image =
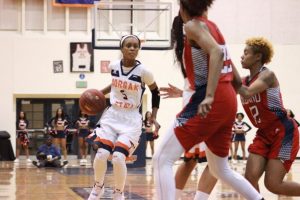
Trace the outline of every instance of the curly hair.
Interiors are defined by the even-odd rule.
[[[203,12],[207,11],[208,9],[212,4],[214,0],[180,0],[180,3],[185,10],[187,10],[187,11],[191,17],[200,16],[204,13]]]
[[[273,45],[266,39],[262,37],[254,37],[246,40],[246,45],[250,46],[256,55],[256,53],[261,53],[262,55],[262,64],[266,64],[270,62],[274,54]]]
[[[242,113],[236,113],[236,118],[238,118],[238,116],[242,116],[240,117],[244,118],[244,114]]]

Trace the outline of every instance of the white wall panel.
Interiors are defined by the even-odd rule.
[[[0,30],[18,30],[19,25],[18,20],[18,0],[0,0]]]
[[[35,30],[42,31],[43,29],[44,20],[43,15],[43,5],[44,1],[38,0],[26,0],[25,11],[25,26],[26,30]]]

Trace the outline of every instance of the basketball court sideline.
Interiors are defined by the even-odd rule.
[[[26,200],[51,200],[55,199],[78,200],[87,199],[91,189],[93,180],[93,170],[90,162],[85,166],[80,166],[76,158],[70,157],[70,162],[65,168],[55,169],[43,168],[39,169],[31,164],[28,164],[20,158],[20,163],[14,163],[10,161],[4,161],[0,162],[0,199],[11,200],[19,199]],[[147,158],[147,163],[145,168],[128,168],[128,175],[125,190],[125,197],[129,200],[155,200],[154,184],[153,179],[153,170],[151,160]],[[214,200],[244,200],[241,196],[229,187],[223,183],[218,182],[209,199]],[[193,199],[198,179],[206,164],[198,164],[197,168],[193,171],[184,191],[182,200],[188,200]],[[266,200],[300,200],[300,197],[290,197],[274,195],[263,186],[263,177],[260,181],[261,192]],[[111,199],[113,191],[113,181],[112,168],[109,168],[107,177],[105,180],[105,191],[104,196],[100,199]],[[300,181],[300,161],[297,159],[290,172],[286,177],[287,180]],[[233,169],[242,174],[244,173],[245,165],[241,162],[236,164],[230,164]],[[177,168],[182,161],[178,161],[174,167]]]

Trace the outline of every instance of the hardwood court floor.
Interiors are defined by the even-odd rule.
[[[21,161],[18,165],[11,162],[0,162],[0,200],[49,200],[77,200],[86,199],[93,183],[93,171],[90,165],[83,167],[78,165],[77,160],[73,159],[67,167],[60,169],[38,169],[34,166]],[[155,200],[154,194],[153,171],[150,160],[147,160],[147,166],[144,168],[129,169],[125,193],[126,199],[139,200],[143,199],[148,200]],[[219,181],[211,195],[210,200],[241,200],[244,199],[227,186]],[[204,164],[199,164],[196,170],[194,170],[189,180],[182,198],[184,200],[193,199],[194,191],[199,176],[204,168]],[[267,191],[263,185],[263,179],[260,183],[262,193],[266,200],[300,200],[300,197],[287,197],[275,195]],[[286,179],[300,182],[300,161],[297,160],[292,168],[291,172],[287,175]],[[103,199],[110,199],[112,194],[113,176],[110,168],[106,180],[106,189]],[[240,173],[243,173],[245,165],[241,163],[232,165],[232,168],[236,170]]]

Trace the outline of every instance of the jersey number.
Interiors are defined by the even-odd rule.
[[[223,68],[221,72],[223,74],[224,74],[232,72],[232,66],[230,60],[230,56],[225,45],[220,45],[221,48],[223,52],[224,56],[223,60],[226,64]]]
[[[123,99],[128,100],[128,98],[124,90],[120,90],[121,94],[122,92],[123,98]]]
[[[261,123],[261,121],[259,117],[259,114],[257,106],[251,106],[250,109],[250,111],[252,115],[254,120],[255,120],[256,124]]]

